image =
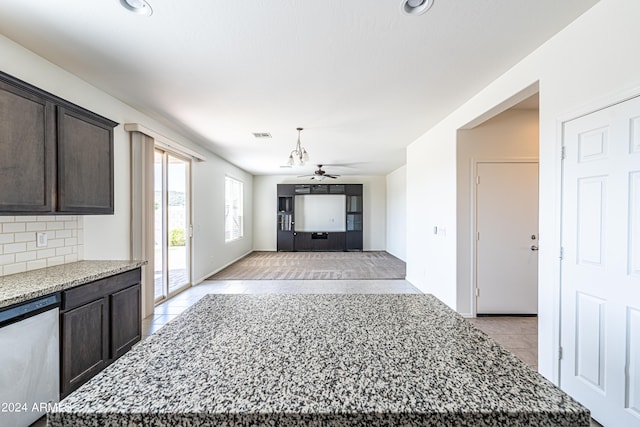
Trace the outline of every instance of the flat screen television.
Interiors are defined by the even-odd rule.
[[[294,227],[295,231],[304,232],[342,232],[346,231],[346,196],[342,194],[305,194],[305,195],[295,195],[295,204]]]

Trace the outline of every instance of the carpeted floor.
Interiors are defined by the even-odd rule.
[[[353,280],[404,279],[406,272],[406,263],[384,251],[373,252],[254,252],[207,279],[208,280]]]

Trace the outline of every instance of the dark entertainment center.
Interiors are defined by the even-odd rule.
[[[363,251],[363,193],[362,184],[277,184],[277,251]]]

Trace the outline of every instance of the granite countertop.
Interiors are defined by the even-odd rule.
[[[64,400],[48,417],[48,426],[209,426],[214,425],[237,426],[261,425],[366,426],[589,426],[590,412],[431,295],[209,295],[148,338]]]
[[[146,264],[146,261],[91,261],[87,260],[71,263],[0,277],[0,309],[9,306],[91,282],[106,277],[134,269]]]

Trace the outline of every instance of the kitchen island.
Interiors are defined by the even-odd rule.
[[[48,426],[203,426],[218,425],[411,426],[589,426],[589,411],[553,385],[437,299],[429,295],[208,295],[190,309],[148,338],[64,400],[48,417]]]

